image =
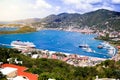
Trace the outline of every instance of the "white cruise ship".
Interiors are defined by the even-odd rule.
[[[36,46],[31,42],[23,42],[19,40],[15,41],[13,41],[11,42],[11,46],[12,46],[16,48],[27,48],[27,47],[31,48],[35,48]]]

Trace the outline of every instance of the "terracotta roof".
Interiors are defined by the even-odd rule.
[[[3,67],[8,67],[17,68],[19,73],[20,70],[22,72],[28,69],[28,68],[25,67],[12,64],[3,64],[2,67],[5,68]]]
[[[18,70],[18,76],[22,76],[26,77],[30,80],[38,80],[38,75],[27,72],[23,72],[29,68],[27,68],[25,67],[12,64],[3,64],[2,66],[3,68],[8,67],[17,68]]]
[[[28,78],[30,80],[38,80],[38,75],[36,74],[34,74],[26,72],[18,72],[18,76],[24,76]]]

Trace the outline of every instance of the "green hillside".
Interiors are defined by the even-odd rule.
[[[66,28],[70,27],[77,28],[88,26],[89,27],[102,29],[106,29],[107,27],[107,25],[109,25],[108,27],[117,30],[115,29],[119,30],[118,29],[120,30],[120,24],[119,26],[120,22],[119,24],[120,20],[119,21],[120,17],[120,12],[111,11],[103,9],[101,9],[99,10],[93,11],[88,13],[82,14],[75,13],[73,14],[67,13],[63,13],[56,15],[51,15],[46,17],[42,19],[38,22],[37,23],[33,23],[33,26],[35,26],[42,23],[45,23],[44,27],[47,28]],[[106,22],[108,22],[107,24],[106,26]],[[40,26],[41,25],[37,26],[40,27]]]
[[[120,61],[114,62],[116,61],[111,60],[107,60],[98,65],[94,67],[75,67],[68,64],[64,62],[57,60],[41,58],[42,59],[31,59],[30,57],[20,54],[20,52],[14,49],[0,48],[0,63],[1,61],[5,63],[7,62],[6,59],[9,58],[17,58],[18,60],[22,60],[23,62],[22,66],[25,66],[29,68],[28,71],[29,72],[31,72],[39,75],[39,80],[48,80],[48,78],[55,78],[57,80],[94,80],[97,75],[101,78],[107,78],[105,77],[112,78],[120,79]],[[10,63],[16,64],[14,62],[14,61]],[[21,65],[20,63],[19,65]]]

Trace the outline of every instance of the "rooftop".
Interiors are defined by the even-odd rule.
[[[26,70],[29,69],[25,67],[12,64],[3,64],[2,66],[3,68],[8,67],[17,68],[19,73],[20,70],[21,72]]]
[[[12,64],[4,64],[3,63],[2,68],[10,67],[15,68],[18,70],[18,75],[16,76],[22,76],[26,77],[30,80],[38,80],[38,75],[27,72],[23,72],[29,68],[27,68],[25,67]],[[9,71],[9,70],[8,69],[8,71]]]
[[[17,68],[7,67],[4,68],[0,70],[4,75],[6,75],[17,70]]]

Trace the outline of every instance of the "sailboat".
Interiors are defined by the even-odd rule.
[[[79,48],[82,48],[84,51],[89,52],[93,52],[93,51],[89,46],[88,44],[84,42],[83,44],[79,45]]]
[[[86,52],[93,52],[91,48],[90,48],[88,44],[83,44],[78,47],[81,48]]]

